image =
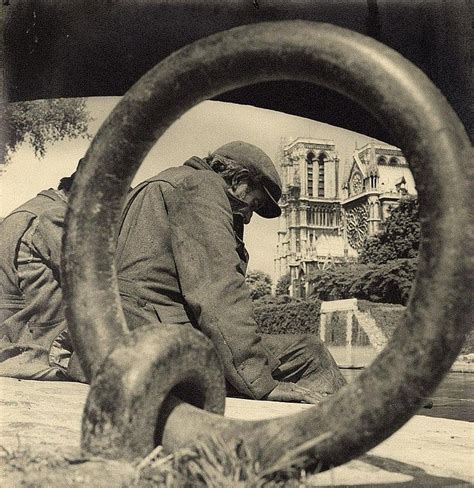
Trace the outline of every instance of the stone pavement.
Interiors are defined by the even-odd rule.
[[[310,480],[314,486],[420,487],[455,487],[474,486],[474,424],[469,422],[416,415],[395,434],[361,458],[327,472],[313,476]],[[87,385],[64,382],[40,382],[0,378],[0,446],[8,450],[30,446],[70,453],[77,453],[80,439],[80,420],[88,389]],[[248,420],[268,418],[295,413],[312,406],[306,405],[228,398],[226,409],[226,416]]]

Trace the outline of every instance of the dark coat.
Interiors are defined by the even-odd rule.
[[[225,189],[227,184],[199,158],[192,158],[181,167],[168,169],[139,185],[129,194],[119,235],[116,259],[120,291],[128,325],[132,328],[148,323],[192,324],[212,340],[223,363],[227,380],[239,391],[253,398],[261,398],[278,385],[271,373],[280,363],[262,344],[261,338],[257,335],[249,289],[245,283],[246,251],[234,232],[232,211]]]
[[[54,379],[63,375],[70,355],[64,348],[68,339],[63,332],[66,326],[63,307],[60,280],[61,241],[63,232],[65,211],[67,207],[66,197],[59,191],[50,189],[42,192],[7,216],[0,225],[0,375],[38,379]]]

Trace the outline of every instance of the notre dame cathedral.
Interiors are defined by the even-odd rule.
[[[279,169],[283,185],[283,193],[280,203],[282,213],[280,217],[275,265],[276,279],[290,273],[290,294],[295,297],[305,297],[308,292],[308,282],[315,270],[357,261],[358,251],[366,237],[375,235],[381,230],[388,215],[402,197],[416,194],[414,181],[406,160],[400,150],[393,146],[373,142],[354,150],[352,161],[341,164],[333,140],[298,138],[281,147]]]

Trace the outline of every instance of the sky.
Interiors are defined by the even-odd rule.
[[[233,140],[242,140],[260,146],[275,162],[281,140],[302,137],[334,140],[340,161],[350,161],[356,144],[360,147],[373,139],[360,134],[304,118],[251,106],[212,101],[205,101],[189,111],[176,121],[156,143],[140,167],[133,181],[133,186],[168,167],[180,165],[191,156],[203,157],[218,147]],[[35,159],[32,148],[25,144],[14,154],[0,179],[0,217],[4,217],[12,210],[34,196],[40,191],[47,188],[56,188],[60,178],[74,172],[78,160],[86,153],[90,140],[76,139],[48,145],[46,155],[42,160]],[[246,228],[245,240],[250,256],[249,270],[262,270],[275,280],[273,264],[277,241],[278,219],[264,219],[256,215]],[[94,119],[88,129],[93,136],[107,116],[120,99],[119,97],[95,97],[87,99],[87,107]]]

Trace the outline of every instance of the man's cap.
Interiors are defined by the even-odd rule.
[[[249,143],[241,141],[233,141],[220,147],[213,152],[211,156],[219,156],[232,160],[244,168],[248,170],[252,178],[261,184],[267,195],[266,203],[256,211],[261,216],[267,218],[274,218],[280,216],[281,212],[278,202],[282,193],[282,186],[280,178],[275,166],[270,157],[261,149]]]

